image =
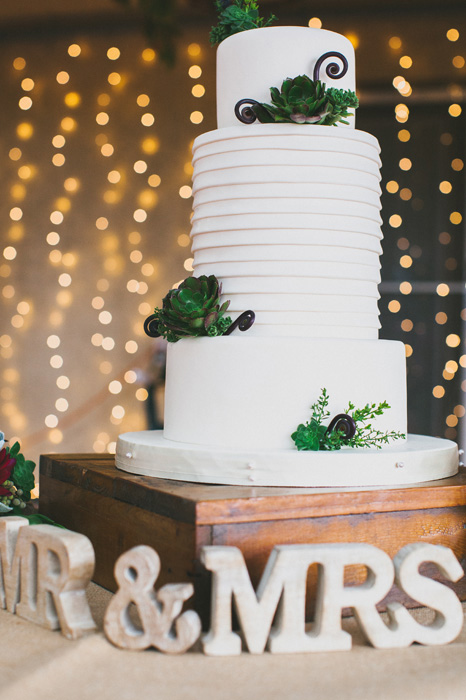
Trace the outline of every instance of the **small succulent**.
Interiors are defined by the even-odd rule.
[[[156,308],[154,314],[155,318],[153,323],[157,325],[157,332],[169,342],[175,342],[182,338],[188,337],[211,336],[222,335],[232,322],[230,317],[224,316],[230,302],[226,301],[221,306],[219,299],[221,292],[221,286],[214,275],[207,276],[203,275],[199,277],[190,277],[183,281],[177,289],[170,290],[163,300],[162,309]]]
[[[282,82],[280,91],[275,87],[270,88],[272,104],[260,103],[252,104],[251,109],[258,120],[262,123],[288,123],[334,125],[338,122],[349,124],[344,118],[350,116],[349,108],[356,109],[359,105],[358,99],[353,91],[334,88],[328,88],[319,80],[314,81],[304,74],[292,79],[288,78]]]
[[[272,13],[267,21],[259,16],[258,3],[254,0],[216,0],[215,4],[219,19],[218,25],[212,28],[210,34],[210,41],[212,46],[220,43],[228,37],[240,32],[256,28],[260,28],[268,26],[277,19]]]

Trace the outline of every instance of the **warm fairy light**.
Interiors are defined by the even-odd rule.
[[[11,319],[11,325],[17,329],[21,328],[24,324],[24,319],[21,315],[15,314]]]
[[[111,144],[107,143],[101,146],[101,154],[105,157],[110,157],[112,156],[114,152],[114,148]]]
[[[148,178],[148,184],[152,187],[156,188],[157,187],[161,184],[161,179],[159,175],[155,174],[151,174]]]
[[[56,153],[52,158],[52,162],[54,166],[59,167],[63,166],[65,162],[65,156],[61,153]]]
[[[56,76],[56,81],[60,84],[67,84],[69,81],[70,77],[67,71],[60,71]]]
[[[24,69],[26,67],[26,63],[25,59],[21,57],[18,57],[14,59],[13,64],[14,69],[19,71]]]
[[[59,134],[53,137],[52,141],[52,145],[56,148],[61,148],[65,145],[66,141],[65,137],[63,135]]]
[[[152,126],[154,124],[155,120],[154,115],[150,113],[146,113],[141,116],[141,122],[143,126],[148,127]]]
[[[9,299],[15,296],[15,288],[11,285],[5,285],[2,290],[2,296],[5,298]]]
[[[194,97],[198,98],[203,97],[205,93],[205,89],[204,85],[200,84],[195,84],[192,88],[191,92]]]
[[[58,305],[64,308],[68,307],[72,304],[73,300],[73,296],[71,292],[66,289],[62,289],[56,296],[56,300]]]
[[[152,309],[151,305],[147,302],[142,302],[138,307],[138,311],[141,315],[146,316],[150,314],[152,310]]]
[[[399,194],[400,198],[404,201],[409,201],[412,197],[412,191],[408,188],[402,188]]]
[[[154,49],[150,48],[145,48],[142,52],[141,56],[143,60],[144,61],[148,63],[155,61],[157,55]]]
[[[24,78],[21,83],[21,86],[24,91],[29,91],[33,90],[35,85],[34,81],[30,78]]]
[[[63,433],[58,429],[54,429],[49,432],[49,441],[53,444],[58,444],[62,442],[63,438]]]
[[[189,78],[190,76],[192,79],[196,79],[200,78],[202,74],[202,70],[200,66],[196,65],[191,65],[188,71]]]
[[[435,317],[436,324],[443,325],[447,322],[448,318],[447,314],[444,312],[438,312]]]
[[[133,214],[133,218],[136,222],[140,223],[144,222],[147,218],[147,213],[144,209],[140,208],[135,210]]]
[[[129,354],[135,354],[138,350],[138,345],[136,341],[132,340],[126,342],[125,347],[125,351]]]
[[[452,348],[460,346],[461,340],[458,334],[449,334],[446,339],[445,342],[448,347],[452,347]]]
[[[0,346],[4,348],[10,347],[12,343],[12,338],[8,335],[5,334],[5,335],[0,336]]]
[[[160,143],[158,139],[153,137],[147,137],[142,140],[141,144],[141,148],[143,152],[149,155],[152,155],[159,151]]]
[[[195,57],[199,56],[201,52],[201,48],[199,44],[195,43],[188,44],[187,51],[189,55],[189,56],[194,58]]]
[[[51,213],[49,218],[50,218],[51,223],[55,225],[59,225],[63,222],[64,218],[63,213],[57,210]]]
[[[58,418],[54,414],[50,414],[48,415],[47,415],[44,421],[45,425],[49,428],[55,428],[58,424]]]
[[[106,107],[110,104],[111,98],[109,94],[105,93],[102,93],[98,95],[97,100],[97,104],[102,107]]]
[[[60,250],[54,249],[49,254],[49,259],[52,264],[57,264],[61,262],[62,254]]]
[[[52,231],[47,234],[46,239],[47,243],[52,246],[56,245],[60,242],[60,237],[58,233],[54,231]]]
[[[136,293],[139,287],[139,283],[136,279],[132,279],[128,281],[126,286],[128,291],[131,293]]]
[[[158,203],[158,195],[153,190],[149,189],[144,189],[139,193],[138,198],[138,203],[144,210],[149,209],[155,207]]]
[[[121,174],[118,170],[113,170],[108,173],[107,177],[108,181],[112,184],[117,184],[121,179]]]
[[[408,158],[401,158],[399,162],[399,168],[404,171],[407,171],[411,169],[412,165],[412,161]]]
[[[121,382],[117,380],[114,380],[109,383],[108,388],[109,392],[112,394],[117,394],[121,392],[123,387],[122,386]]]
[[[17,253],[16,249],[12,246],[8,246],[4,248],[3,252],[3,256],[6,260],[10,260],[10,261],[16,258]]]
[[[204,117],[201,111],[193,111],[190,115],[190,121],[194,124],[199,124],[203,121]]]
[[[463,218],[461,213],[456,211],[455,211],[451,213],[449,218],[451,223],[455,225],[457,225],[461,223]]]
[[[177,241],[178,245],[181,247],[186,247],[190,245],[191,241],[190,236],[187,234],[183,233],[178,236]]]
[[[139,285],[137,292],[138,294],[143,295],[147,293],[148,291],[148,285],[144,282],[140,282]]]
[[[409,344],[405,344],[405,356],[408,357],[412,356],[413,352],[413,349],[411,345]]]
[[[138,264],[137,263],[141,262],[143,255],[141,251],[137,250],[133,250],[132,252],[131,250],[130,257],[129,255],[131,262]]]
[[[457,372],[459,367],[458,363],[454,360],[450,360],[445,363],[445,370],[453,374]]]
[[[52,368],[57,369],[61,368],[63,365],[63,360],[62,356],[58,355],[53,355],[50,359],[50,364]]]
[[[49,335],[47,339],[47,346],[52,349],[55,349],[59,347],[61,343],[61,340],[59,336],[55,335]]]
[[[105,217],[100,217],[96,220],[95,225],[98,230],[105,230],[108,228],[109,222],[107,218]]]
[[[98,291],[103,292],[108,291],[110,285],[108,280],[104,278],[100,278],[97,282],[96,286],[98,290]]]
[[[455,427],[458,423],[458,419],[456,415],[452,414],[448,415],[445,421],[448,426],[451,427]]]
[[[120,84],[122,79],[121,75],[117,72],[113,72],[109,74],[107,79],[109,84],[113,86],[116,86]]]
[[[107,55],[108,59],[113,60],[117,60],[120,56],[121,52],[120,51],[117,47],[112,47],[107,50]]]
[[[33,125],[28,122],[21,122],[17,127],[16,132],[18,137],[22,140],[27,140],[31,138],[34,132]]]
[[[148,397],[148,391],[144,388],[141,387],[136,390],[135,395],[136,399],[139,401],[146,401]]]
[[[408,68],[412,67],[413,62],[411,57],[407,55],[400,57],[399,63],[401,67],[405,69],[410,69]]]
[[[71,108],[75,108],[79,106],[81,102],[81,96],[76,92],[70,92],[65,95],[64,100],[65,103],[67,107]]]
[[[308,26],[312,28],[315,28],[320,29],[322,26],[322,22],[320,18],[316,17],[311,17],[313,18],[309,19]]]
[[[138,95],[136,102],[137,102],[138,106],[142,107],[146,107],[149,105],[150,101],[150,97],[146,94],[142,94]]]
[[[399,214],[395,214],[389,217],[389,225],[394,228],[397,228],[401,226],[402,222],[402,218]]]
[[[386,183],[386,188],[387,192],[392,193],[396,193],[399,189],[399,185],[396,181],[392,180]]]
[[[14,221],[18,221],[22,219],[23,213],[20,207],[13,207],[10,211],[9,213],[10,219]]]
[[[62,119],[60,124],[62,129],[66,132],[70,132],[74,131],[77,127],[77,123],[76,120],[71,117],[66,117]]]
[[[125,414],[125,410],[123,406],[119,405],[115,405],[112,409],[112,415],[114,418],[121,419],[123,418]]]
[[[466,408],[462,405],[456,405],[454,409],[454,413],[456,416],[460,418],[465,416],[466,412]]]
[[[55,407],[57,411],[62,412],[66,412],[64,411],[68,410],[69,405],[68,401],[64,398],[60,397],[62,398],[57,399],[55,403]]]
[[[436,292],[438,296],[445,297],[450,293],[450,289],[448,285],[444,283],[439,283],[441,284],[437,285]]]
[[[147,168],[148,167],[146,162],[142,160],[139,160],[134,163],[133,168],[136,173],[141,174],[145,172],[146,172]]]
[[[388,43],[391,49],[397,50],[401,48],[402,44],[402,42],[400,38],[396,36],[391,36],[388,42]]]
[[[146,263],[141,266],[141,271],[142,275],[146,277],[150,277],[154,275],[155,271],[154,265],[150,263]]]
[[[69,388],[71,382],[70,381],[69,377],[65,375],[61,375],[57,378],[56,383],[57,387],[63,390],[65,390]]]
[[[110,118],[107,112],[99,112],[96,116],[96,123],[102,126],[108,124]]]
[[[108,311],[101,311],[99,314],[98,318],[100,323],[104,325],[107,325],[111,323],[112,319],[112,314]]]
[[[459,32],[456,28],[451,28],[446,32],[446,36],[449,41],[454,42],[458,40],[459,38]]]
[[[103,339],[103,335],[100,333],[94,333],[91,337],[91,344],[96,347],[100,347],[102,344]]]
[[[189,258],[185,260],[183,264],[184,269],[190,272],[193,271],[193,258]]]
[[[452,63],[454,67],[460,69],[464,67],[465,65],[465,59],[463,56],[457,55],[459,56],[455,56],[452,60]]]
[[[400,103],[395,108],[395,116],[397,121],[401,123],[403,123],[407,121],[409,117],[409,111],[408,107],[404,104]]]
[[[31,178],[33,176],[34,172],[32,168],[30,166],[24,165],[25,166],[21,166],[18,170],[18,175],[20,179],[27,180]]]
[[[103,349],[106,351],[110,351],[114,349],[115,345],[115,340],[111,337],[104,337],[101,344]]]
[[[10,192],[12,199],[20,200],[24,199],[26,193],[26,189],[24,185],[19,183],[16,183],[11,187]],[[12,236],[10,228],[10,239]],[[17,227],[12,227],[13,231]],[[15,235],[13,233],[13,238]]]
[[[401,309],[401,305],[399,301],[397,300],[391,300],[388,305],[388,308],[390,312],[394,313],[398,313]]]
[[[411,319],[404,319],[401,323],[401,329],[405,332],[410,332],[413,328],[414,325]]]
[[[179,196],[184,199],[189,199],[192,195],[192,188],[187,185],[183,185],[179,190]]]
[[[448,181],[442,181],[439,185],[439,189],[441,193],[445,194],[449,194],[452,190],[452,186],[450,182]]]
[[[451,241],[451,237],[449,233],[447,232],[441,232],[438,238],[439,242],[443,245],[448,245]]]
[[[452,169],[455,171],[461,171],[464,167],[464,162],[460,158],[456,158],[452,160],[451,165]]]
[[[63,273],[59,275],[58,281],[59,285],[63,287],[67,287],[71,285],[72,280],[71,276],[67,273]]]
[[[409,295],[412,291],[412,287],[411,283],[410,283],[406,281],[400,283],[399,288],[400,292],[404,295]]]
[[[14,161],[18,161],[22,156],[22,151],[17,147],[15,147],[10,149],[9,154],[9,158]]]
[[[68,48],[68,54],[72,57],[78,57],[81,53],[81,47],[77,44],[71,44]]]
[[[137,373],[133,370],[129,370],[125,373],[124,378],[125,382],[131,384],[136,382],[137,380]]]
[[[435,398],[442,398],[445,394],[445,388],[440,385],[438,385],[433,388],[432,393]]]
[[[398,133],[398,139],[402,142],[407,142],[410,140],[411,136],[409,130],[405,129],[401,129]]]
[[[460,105],[456,103],[450,105],[448,109],[448,113],[453,117],[457,117],[461,115],[462,111],[462,109]]]
[[[31,98],[26,96],[21,98],[20,99],[18,103],[18,104],[21,110],[26,111],[31,108],[33,103]]]

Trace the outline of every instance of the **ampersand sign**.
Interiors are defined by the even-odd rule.
[[[107,608],[104,620],[104,631],[109,641],[120,648],[138,650],[154,647],[165,653],[182,653],[191,647],[200,636],[201,626],[199,615],[190,609],[181,614],[183,603],[193,595],[194,590],[191,583],[177,584],[167,584],[156,592],[154,586],[161,568],[159,555],[151,548],[142,544],[121,555],[115,565],[114,575],[119,587]],[[130,612],[131,603],[136,605],[140,626],[131,619]]]

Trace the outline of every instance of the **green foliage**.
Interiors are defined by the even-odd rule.
[[[322,423],[331,415],[327,409],[329,398],[326,390],[324,387],[318,400],[311,407],[312,414],[310,419],[307,423],[299,425],[297,429],[291,436],[298,450],[338,450],[346,446],[353,448],[366,447],[375,447],[380,449],[384,444],[388,444],[391,440],[404,439],[405,435],[396,431],[382,432],[372,427],[371,421],[390,407],[386,401],[376,404],[367,404],[361,409],[356,409],[350,401],[345,413],[351,417],[356,425],[356,432],[350,439],[341,431],[336,429],[331,432],[327,432],[327,426]]]
[[[214,275],[207,276],[203,275],[198,278],[190,277],[183,281],[177,289],[170,290],[163,300],[162,309],[156,308],[154,312],[156,316],[157,329],[161,336],[165,338],[170,342],[176,342],[181,338],[188,337],[211,336],[222,335],[231,323],[231,318],[224,315],[229,305],[229,300],[220,305],[219,299],[221,288],[217,279]]]
[[[251,108],[258,120],[262,123],[300,123],[326,125],[334,125],[338,122],[348,124],[345,118],[352,115],[347,109],[356,109],[359,105],[358,98],[353,91],[326,87],[320,80],[314,81],[304,74],[293,79],[289,78],[283,81],[280,91],[275,87],[270,88],[272,104],[261,103],[252,105]]]
[[[265,20],[259,16],[258,3],[253,0],[216,0],[215,4],[219,18],[218,25],[212,28],[210,34],[210,41],[212,46],[220,43],[228,37],[240,32],[256,28],[267,27],[277,19],[274,15],[270,15],[269,19]]]
[[[31,497],[31,492],[35,484],[34,473],[35,463],[30,460],[26,460],[24,456],[20,452],[15,453],[16,463],[11,475],[10,479],[13,483],[15,487],[23,492],[21,498],[24,501],[28,501]],[[16,442],[12,449],[17,445],[19,451],[19,444]]]
[[[1,485],[2,489],[0,500],[3,513],[7,509],[11,509],[8,514],[22,514],[27,502],[31,500],[31,492],[35,484],[34,472],[35,464],[32,460],[26,460],[24,456],[20,451],[20,446],[19,442],[15,442],[12,446],[5,446],[2,452],[6,453],[3,463],[10,461],[13,465],[11,472]]]

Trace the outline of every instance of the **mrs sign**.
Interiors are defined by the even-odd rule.
[[[407,544],[392,560],[385,552],[369,544],[340,544],[278,545],[272,551],[257,590],[253,589],[241,551],[233,547],[204,546],[201,557],[204,565],[212,574],[211,628],[201,639],[204,654],[219,656],[241,654],[242,639],[232,628],[232,609],[234,601],[245,646],[250,653],[261,654],[267,646],[271,653],[284,653],[346,650],[351,648],[352,638],[341,626],[341,609],[351,607],[368,641],[377,648],[407,647],[414,642],[429,645],[447,644],[456,638],[463,626],[462,605],[454,592],[446,586],[420,574],[419,567],[424,562],[433,562],[448,581],[457,582],[463,575],[462,568],[451,550],[441,546],[424,543]],[[84,594],[94,569],[94,553],[91,543],[85,536],[48,525],[29,526],[26,518],[8,517],[0,519],[0,605],[13,613],[52,629],[59,627],[67,637],[75,639],[96,629]],[[179,653],[187,650],[199,638],[201,629],[198,615],[192,611],[182,612],[183,603],[193,594],[192,584],[168,584],[155,592],[154,585],[160,570],[160,559],[153,549],[141,545],[123,554],[116,563],[115,574],[119,588],[106,610],[104,628],[110,641],[121,648],[142,649],[153,646],[167,653]],[[417,623],[406,608],[398,603],[388,604],[388,623],[384,622],[375,607],[386,595],[394,583],[418,603],[436,611],[434,621],[428,626]],[[307,572],[314,563],[319,568],[315,618],[310,630],[306,630],[304,617]],[[358,586],[344,586],[344,567],[363,564],[367,572],[366,581]],[[132,623],[129,611],[132,603],[138,610],[139,624]]]

